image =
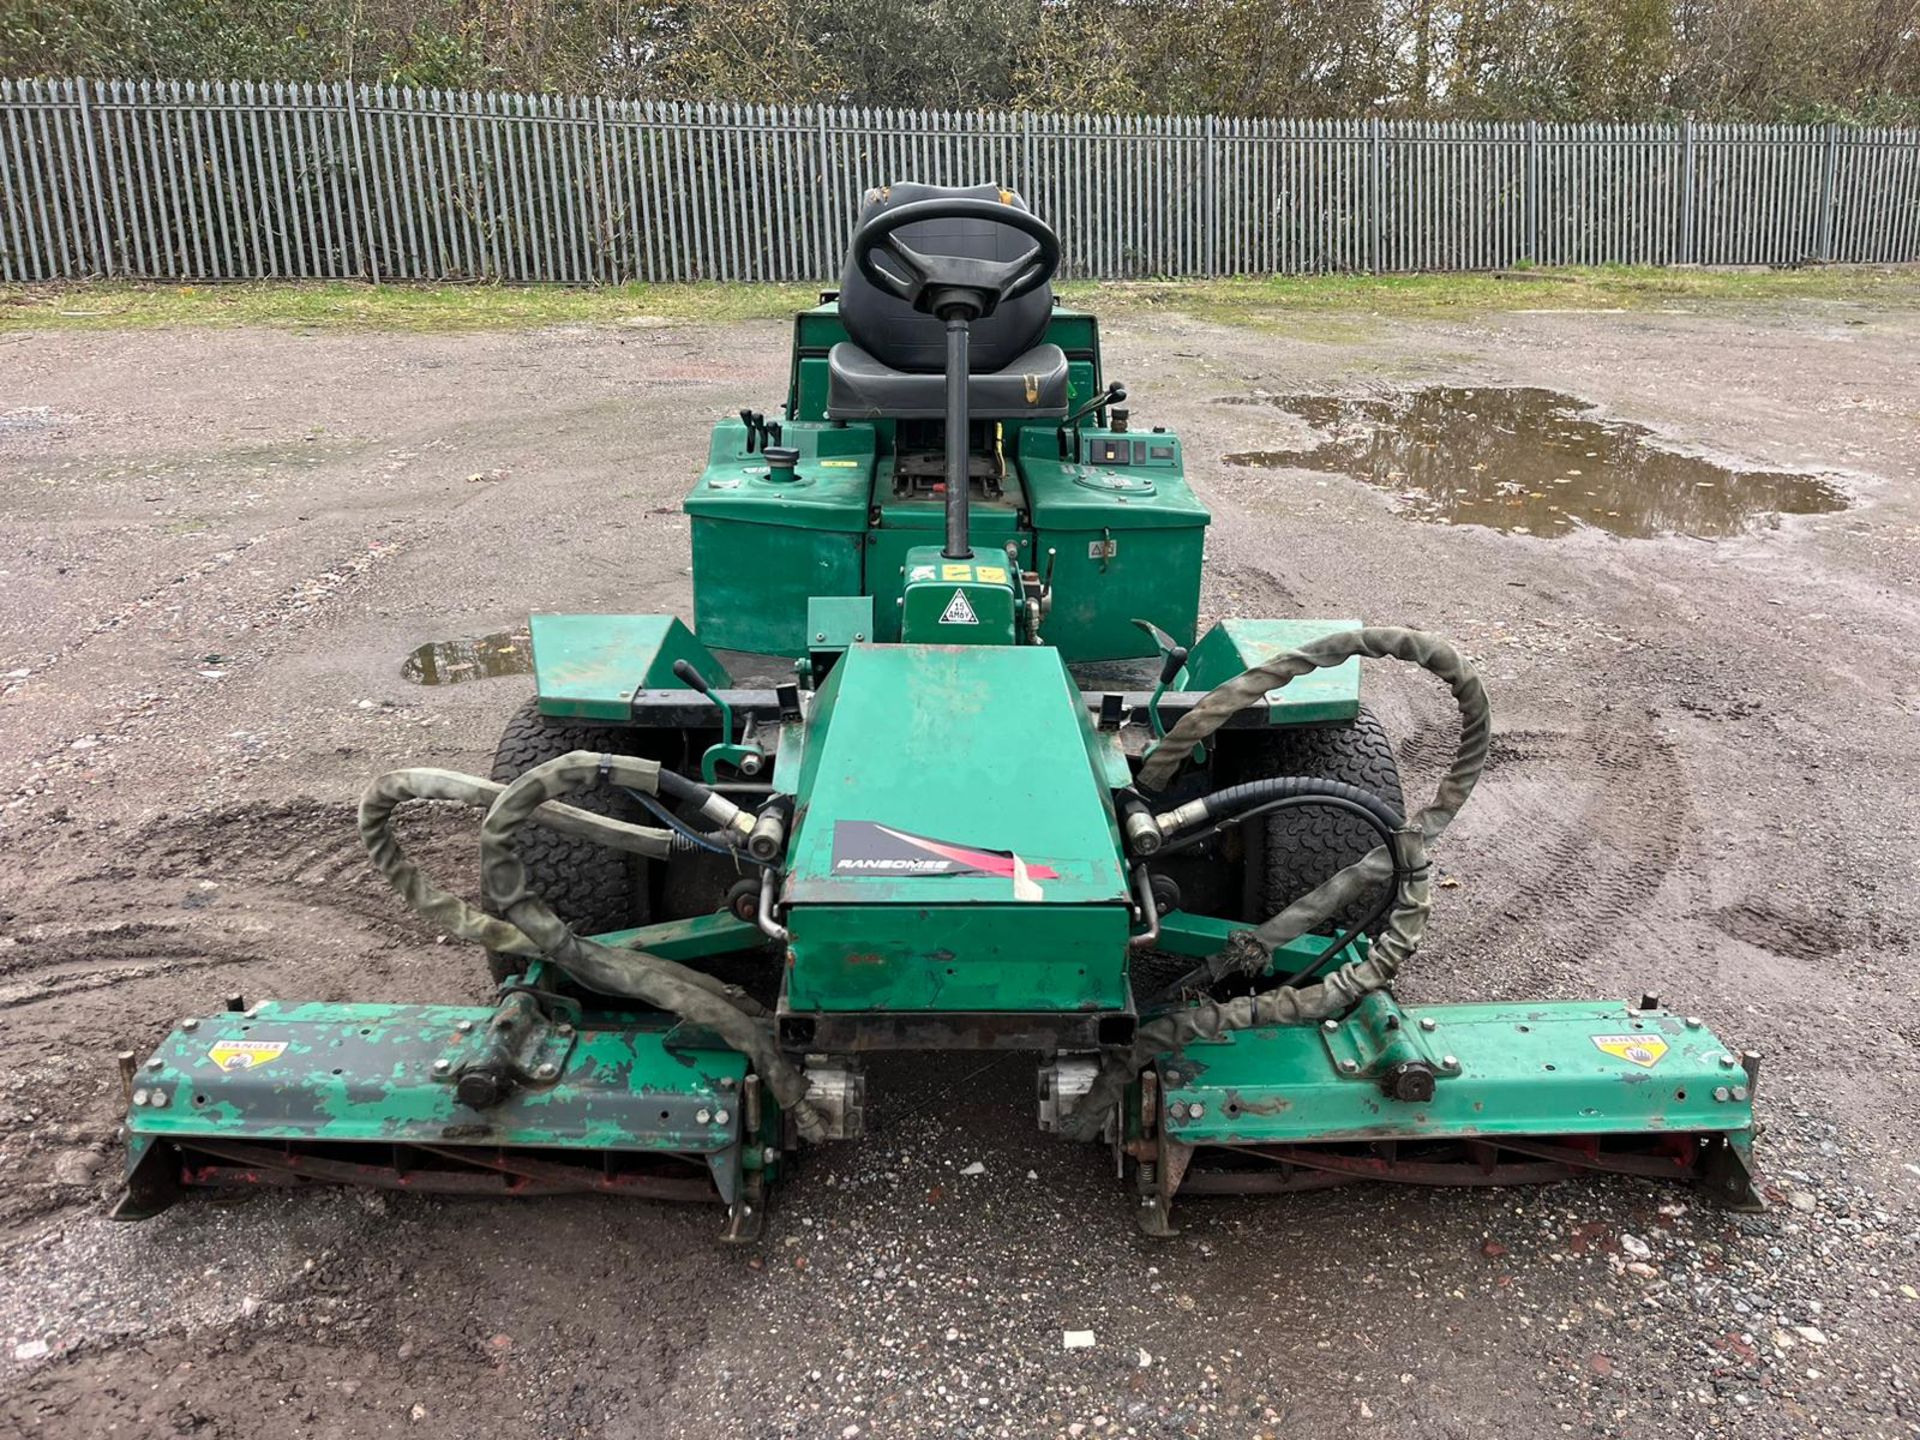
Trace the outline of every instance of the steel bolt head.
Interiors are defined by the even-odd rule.
[[[1716,1087],[1713,1093],[1713,1097],[1716,1102],[1725,1103],[1731,1098],[1731,1093],[1728,1087],[1720,1086],[1722,1087]]]
[[[535,1072],[537,1078],[546,1079],[554,1078],[558,1073],[557,1066],[550,1062],[539,1064]]]
[[[445,1058],[441,1058],[434,1061],[432,1067],[435,1074],[444,1074],[451,1070],[451,1061]]]
[[[457,1022],[456,1027],[457,1032],[464,1034],[470,1033],[473,1028],[473,1021],[464,1019]]]
[[[165,1108],[169,1103],[170,1098],[168,1092],[156,1088],[150,1093],[148,1103],[154,1108]]]
[[[131,1103],[137,1107],[143,1107],[148,1103],[149,1093],[146,1089],[142,1088],[134,1091],[131,1097]]]
[[[1339,1022],[1334,1019],[1328,1019],[1322,1022],[1322,1030],[1329,1033],[1336,1032],[1339,1028]]]
[[[1356,1060],[1349,1058],[1343,1058],[1338,1063],[1338,1069],[1345,1074],[1357,1073],[1359,1067]]]
[[[1199,1102],[1190,1102],[1187,1108],[1189,1118],[1196,1119],[1201,1118],[1205,1113],[1205,1105]]]
[[[1686,1016],[1684,1022],[1687,1029],[1697,1029],[1702,1028],[1703,1024],[1701,1017],[1693,1015]]]
[[[778,1159],[778,1152],[773,1146],[764,1146],[761,1151],[762,1164],[769,1165],[776,1163]]]
[[[710,1123],[712,1118],[710,1111],[704,1108],[697,1110],[695,1117],[697,1123],[704,1124]]]
[[[190,1032],[197,1030],[200,1022],[196,1017],[187,1017],[181,1021],[180,1028],[185,1031]]]
[[[570,1038],[574,1033],[574,1027],[569,1023],[562,1023],[556,1027],[557,1034],[563,1038]]]
[[[1441,1063],[1443,1068],[1450,1070],[1457,1070],[1461,1068],[1460,1063],[1456,1056],[1450,1054],[1442,1057]]]
[[[1747,1086],[1742,1085],[1733,1087],[1732,1092],[1732,1098],[1736,1101],[1746,1101],[1749,1097],[1749,1090]]]
[[[1733,1068],[1737,1062],[1735,1058],[1732,1054],[1723,1052],[1717,1057],[1719,1065],[1724,1068]]]
[[[729,1123],[731,1119],[731,1114],[727,1109],[722,1108],[714,1112],[713,1123],[717,1125],[725,1125]]]
[[[1419,1023],[1420,1027],[1422,1031],[1431,1033],[1437,1029],[1437,1022],[1431,1018],[1422,1018]]]
[[[733,1077],[722,1077],[719,1081],[719,1088],[725,1091],[732,1091],[735,1087],[736,1083]]]
[[[147,1061],[146,1069],[153,1072],[159,1071],[164,1067],[164,1062],[160,1057],[156,1056]]]
[[[1184,1102],[1174,1102],[1168,1108],[1168,1114],[1170,1119],[1178,1120],[1186,1117],[1186,1106]]]

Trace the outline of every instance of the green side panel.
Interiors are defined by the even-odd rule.
[[[500,1146],[715,1154],[741,1139],[736,1097],[746,1072],[746,1057],[727,1049],[669,1047],[667,1032],[633,1024],[580,1030],[555,1045],[556,1080],[478,1112],[459,1103],[448,1074],[435,1075],[435,1061],[447,1060],[451,1072],[477,1042],[495,1011],[487,1007],[266,1003],[249,1012],[213,1014],[172,1033],[137,1074],[136,1104],[128,1111],[128,1129],[138,1138],[209,1137],[392,1144]]]
[[[863,535],[740,521],[695,520],[692,544],[695,625],[702,637],[718,647],[797,657],[807,653],[806,606],[812,596],[858,594],[862,587]]]
[[[1007,902],[1015,898],[1009,878],[988,874],[912,876],[834,872],[834,828],[842,820],[878,824],[960,846],[1011,852],[1056,874],[1039,882],[1045,905],[1125,904],[1126,889],[1110,792],[1088,745],[1084,702],[1056,651],[1045,647],[856,645],[834,666],[811,712],[798,793],[807,798],[789,845],[788,904],[851,903],[927,906]]]
[[[1043,904],[911,906],[880,904],[798,906],[788,915],[794,959],[789,970],[786,1006],[790,1011],[1054,1011],[1122,1009],[1127,1003],[1128,913],[1121,907]]]
[[[731,684],[727,670],[678,618],[665,616],[576,615],[535,614],[529,621],[539,707],[544,715],[621,722],[631,719],[630,698],[637,688],[685,688],[671,670],[676,660],[687,660],[716,687]]]
[[[1150,620],[1184,644],[1191,644],[1197,625],[1207,510],[1194,498],[1176,464],[1140,467],[1095,465],[1061,459],[1057,435],[1031,429],[1021,437],[1019,464],[1030,504],[1037,569],[1054,571],[1052,610],[1042,628],[1043,637],[1073,663],[1155,654],[1151,639],[1132,623],[1136,618]]]
[[[786,424],[782,440],[800,451],[795,482],[772,481],[762,455],[746,453],[747,431],[736,419],[715,426],[707,468],[682,505],[691,517],[695,627],[709,645],[797,657],[806,653],[806,605],[815,596],[861,594],[868,502],[878,441],[874,427]]]
[[[1355,619],[1226,619],[1213,626],[1192,649],[1180,687],[1188,691],[1208,692],[1258,663],[1329,634],[1359,629],[1362,622]],[[1352,720],[1358,713],[1360,688],[1360,661],[1353,658],[1337,666],[1315,670],[1268,694],[1268,712],[1271,723],[1320,723]]]
[[[1637,1012],[1618,1002],[1453,1005],[1402,1010],[1387,996],[1373,996],[1331,1030],[1316,1026],[1263,1027],[1193,1044],[1159,1059],[1169,1137],[1194,1145],[1248,1145],[1406,1138],[1746,1131],[1752,1127],[1752,1108],[1744,1071],[1710,1030],[1664,1011]],[[1387,1098],[1377,1077],[1386,1062],[1426,1058],[1439,1071],[1432,1101],[1405,1102]]]
[[[985,549],[974,560],[954,561],[946,559],[936,545],[909,550],[903,603],[901,638],[908,643],[995,645],[1011,645],[1016,640],[1015,576],[1004,554]]]

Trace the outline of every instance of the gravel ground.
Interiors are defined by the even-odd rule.
[[[0,1433],[34,1436],[820,1436],[1911,1436],[1920,1279],[1914,961],[1920,625],[1920,313],[1809,302],[1730,313],[1502,314],[1466,321],[1219,330],[1170,315],[1111,327],[1112,370],[1131,385],[1137,422],[1178,426],[1215,520],[1206,603],[1212,614],[1358,614],[1450,632],[1481,661],[1497,706],[1492,767],[1440,854],[1449,887],[1403,994],[1414,1000],[1661,994],[1767,1056],[1761,1099],[1769,1213],[1733,1218],[1681,1192],[1610,1182],[1499,1192],[1334,1191],[1272,1201],[1188,1201],[1180,1239],[1144,1240],[1103,1158],[1034,1131],[1028,1059],[963,1056],[876,1066],[869,1139],[811,1156],[752,1254],[716,1248],[714,1212],[585,1200],[499,1204],[317,1192],[191,1203],[138,1227],[102,1217],[121,1160],[112,1056],[236,988],[256,997],[478,999],[479,957],[433,943],[365,872],[350,818],[363,779],[401,762],[482,770],[522,678],[422,690],[399,675],[419,643],[512,629],[530,609],[686,610],[688,529],[677,509],[715,415],[783,393],[783,329],[649,324],[453,337],[259,331],[0,336],[0,1166]],[[1320,390],[1359,395],[1423,383],[1545,385],[1729,461],[1837,473],[1857,504],[1728,540],[1544,539],[1399,519],[1392,496],[1338,477],[1221,466],[1222,454],[1302,446],[1305,424],[1247,397]],[[1451,745],[1446,696],[1394,675],[1372,686],[1417,796]],[[461,873],[471,836],[437,817],[414,826],[431,865]]]

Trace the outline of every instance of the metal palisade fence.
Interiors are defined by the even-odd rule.
[[[1062,233],[1068,277],[1125,278],[1349,271],[1480,270],[1524,264],[1894,262],[1920,259],[1920,131],[1824,126],[1383,122],[920,112],[838,107],[639,102],[341,85],[55,81],[0,81],[0,281],[106,276],[202,281],[275,277],[599,283],[639,280],[823,281],[836,276],[863,191],[898,179],[1010,185]]]

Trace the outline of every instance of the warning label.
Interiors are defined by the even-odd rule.
[[[1605,1053],[1645,1068],[1652,1068],[1669,1050],[1665,1040],[1641,1034],[1624,1035],[1597,1035],[1592,1037],[1595,1046]]]
[[[287,1048],[287,1041],[221,1041],[208,1050],[208,1057],[223,1071],[246,1070],[266,1065],[284,1053]]]
[[[978,616],[969,602],[965,591],[956,589],[953,595],[940,617],[939,623],[946,625],[979,625]]]

